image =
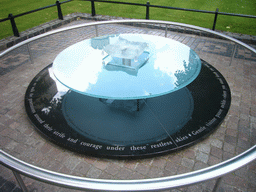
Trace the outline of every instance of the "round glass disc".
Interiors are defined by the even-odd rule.
[[[201,69],[201,62],[199,56],[191,49],[187,46],[178,42],[167,38],[156,36],[141,34],[118,34],[93,38],[82,41],[71,46],[61,52],[55,59],[53,63],[53,72],[57,79],[64,85],[72,90],[82,94],[98,98],[117,99],[121,100],[140,99],[154,97],[167,94],[180,89],[191,83],[198,75]]]

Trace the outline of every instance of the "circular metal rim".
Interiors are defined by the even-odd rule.
[[[184,174],[166,177],[140,180],[114,180],[92,179],[68,175],[62,174],[37,167],[13,157],[2,150],[0,150],[1,164],[27,176],[41,181],[57,185],[74,189],[88,189],[102,191],[147,191],[162,190],[180,187],[197,183],[220,177],[237,169],[255,160],[256,158],[256,145],[246,151],[228,160],[210,167],[196,171],[191,172]],[[83,27],[107,24],[130,23],[136,23],[159,24],[179,26],[202,31],[210,33],[241,45],[256,54],[256,50],[244,43],[238,40],[223,34],[204,28],[191,25],[173,22],[160,21],[156,20],[152,21],[146,20],[114,20],[112,21],[106,21],[87,23],[55,30],[32,38],[24,41],[0,53],[0,58],[9,52],[21,46],[41,38],[64,31],[70,30]]]
[[[213,166],[200,170],[178,175],[166,177],[150,179],[136,180],[115,180],[93,179],[62,174],[37,167],[11,156],[4,151],[0,150],[1,163],[2,164],[20,173],[32,178],[48,183],[54,184],[59,186],[68,187],[74,189],[87,189],[99,191],[150,191],[171,189],[194,184],[216,178],[220,177],[226,174],[234,171],[251,162],[256,159],[256,146],[254,146],[241,154],[233,158]]]
[[[7,53],[21,46],[29,43],[38,39],[40,39],[47,36],[69,30],[85,27],[92,26],[96,26],[106,24],[135,23],[137,23],[158,24],[171,25],[184,27],[192,29],[194,29],[210,33],[224,38],[239,44],[247,48],[256,54],[256,50],[250,46],[236,39],[221,33],[205,28],[181,23],[167,21],[153,20],[143,20],[135,19],[133,20],[120,20],[102,21],[94,22],[82,24],[80,24],[73,26],[66,27],[47,32],[43,34],[36,36],[21,42],[9,48],[1,53],[0,52],[0,57],[1,57]]]

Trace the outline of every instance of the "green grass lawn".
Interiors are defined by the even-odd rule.
[[[256,15],[256,0],[150,0],[151,5],[160,5],[184,8],[214,11],[218,8],[220,12],[225,12],[252,15]],[[150,19],[157,20],[162,20],[178,22],[190,24],[207,28],[212,28],[214,18],[214,14],[208,14],[174,10],[166,9],[150,8]],[[226,16],[219,15],[218,17],[216,29],[219,30],[254,35],[256,35],[256,19]],[[96,14],[107,15],[131,18],[145,19],[145,7],[126,5],[122,5],[98,2],[95,2]],[[33,0],[0,0],[0,19],[8,17],[8,13],[12,13],[14,15],[49,5],[55,4],[56,0],[43,0],[39,1]],[[24,16],[15,19],[19,32],[57,18],[57,8],[54,7]],[[74,0],[74,1],[61,5],[64,16],[65,15],[76,12],[91,13],[91,6],[90,2],[79,0]],[[12,35],[12,31],[10,21],[7,21],[0,23],[0,39]],[[146,3],[148,0],[116,0],[118,1],[140,3]]]

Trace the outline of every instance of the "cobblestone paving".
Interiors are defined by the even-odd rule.
[[[95,36],[96,32],[96,27],[89,27],[72,30],[43,38],[14,50],[3,57],[0,64],[0,88],[1,92],[0,103],[0,143],[1,149],[26,162],[46,169],[62,173],[90,178],[111,179],[141,179],[171,176],[201,169],[214,165],[231,158],[243,152],[247,149],[256,144],[256,55],[250,51],[229,41],[168,31],[167,37],[188,45],[197,52],[199,56],[219,70],[226,79],[231,89],[232,97],[232,103],[228,114],[221,126],[211,135],[197,144],[183,150],[157,157],[135,160],[112,160],[92,157],[71,152],[55,145],[43,138],[35,129],[27,117],[24,107],[24,94],[29,83],[38,72],[51,63],[58,53],[65,48],[76,42]],[[244,167],[223,177],[219,191],[246,191],[251,192],[256,191],[256,161]],[[124,25],[109,25],[107,26],[99,26],[97,30],[100,35],[111,33],[144,33],[164,36],[165,30],[142,28]],[[21,191],[19,188],[11,171],[0,165],[0,191]],[[63,192],[72,190],[50,185],[23,177],[29,191],[38,192]],[[212,191],[217,180],[212,180],[192,186],[176,189],[170,191]],[[86,19],[70,23],[69,25],[87,22]]]

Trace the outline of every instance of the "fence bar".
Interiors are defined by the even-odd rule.
[[[0,22],[3,22],[9,20],[9,17],[2,19],[0,19]]]
[[[60,2],[58,1],[56,1],[56,4],[58,12],[58,18],[61,20],[63,20],[63,15],[61,9]]]
[[[20,173],[19,175],[16,171],[12,170],[13,173],[19,185],[23,192],[28,192],[28,191],[25,185],[23,180],[20,175]]]
[[[26,12],[16,15],[13,16],[14,18],[26,15],[32,13],[42,10],[53,7],[54,6],[56,6],[56,4],[52,4],[54,5],[51,5],[40,8]]]
[[[146,6],[146,4],[134,3],[126,2],[112,1],[97,0],[83,0],[85,1],[89,1],[102,2],[106,3],[121,4],[131,5],[142,6]]]
[[[219,10],[218,7],[215,12],[215,16],[213,25],[212,30],[215,30],[216,22],[217,22],[217,18]]]
[[[149,0],[146,4],[146,19],[149,20],[149,10],[150,4]]]
[[[236,14],[232,13],[221,12],[217,13],[221,15],[232,16],[244,17],[249,18],[256,18],[256,16],[252,15]]]
[[[20,36],[15,22],[14,17],[11,13],[10,13],[8,17],[9,18],[11,23],[14,36],[19,37]]]
[[[29,14],[35,12],[49,8],[56,6],[56,4],[52,4],[52,5],[47,6],[33,10],[26,12],[16,15],[13,16],[14,18]],[[69,0],[65,1],[59,3],[61,4],[66,3],[71,1],[72,0]]]
[[[92,16],[95,16],[96,14],[95,7],[94,0],[91,0],[91,8]]]

